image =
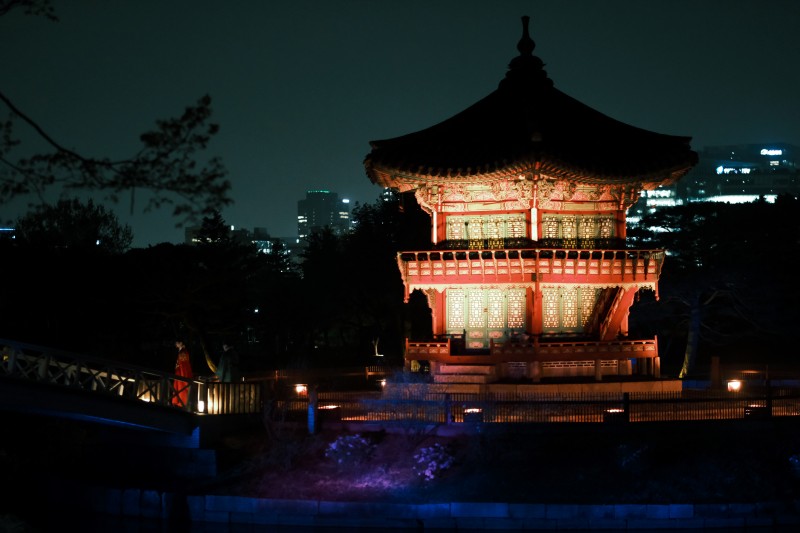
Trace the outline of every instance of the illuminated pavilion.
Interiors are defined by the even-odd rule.
[[[640,290],[658,291],[658,281],[665,254],[663,250],[629,248],[626,243],[626,213],[643,191],[674,183],[697,163],[697,155],[690,147],[690,138],[656,133],[619,122],[556,90],[534,51],[535,44],[528,33],[528,17],[523,17],[523,34],[506,75],[495,91],[460,113],[427,129],[390,139],[370,142],[372,149],[365,159],[366,172],[372,183],[412,194],[432,219],[430,249],[402,251],[396,256],[408,298],[412,291],[423,291],[432,313],[434,339],[407,339],[405,359],[410,368],[426,360],[436,383],[489,383],[503,379],[539,382],[542,378],[589,376],[600,382],[606,376],[660,377],[657,338],[630,338],[628,330],[629,309]]]

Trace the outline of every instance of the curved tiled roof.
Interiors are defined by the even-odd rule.
[[[508,72],[495,91],[465,110],[438,124],[417,132],[390,139],[371,142],[372,150],[365,159],[367,174],[373,182],[395,187],[379,176],[400,175],[413,180],[461,180],[504,175],[525,168],[537,168],[546,175],[591,182],[614,183],[670,182],[686,172],[697,162],[697,155],[690,147],[690,137],[664,135],[622,123],[597,111],[556,89],[544,70],[542,61],[532,54],[534,43],[527,33],[528,17],[523,17],[523,36],[518,45],[520,55],[511,61]]]

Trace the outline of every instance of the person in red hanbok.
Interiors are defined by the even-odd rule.
[[[175,345],[178,350],[178,354],[175,369],[175,375],[185,378],[193,378],[189,352],[184,342],[180,341],[176,341]],[[172,404],[181,407],[186,407],[188,404],[188,395],[190,387],[190,383],[176,379],[173,383],[176,395],[172,398]]]

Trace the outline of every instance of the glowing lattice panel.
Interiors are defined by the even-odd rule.
[[[515,238],[519,238],[526,237],[526,226],[525,219],[524,215],[516,215],[512,216],[509,216],[507,222],[507,227],[506,232],[508,237]]]
[[[507,215],[496,214],[492,215],[472,215],[466,216],[452,215],[447,218],[446,227],[446,239],[458,240],[462,239],[479,240],[486,239],[490,240],[510,238],[526,237],[526,223],[524,214],[511,214]]]
[[[488,328],[501,329],[506,326],[504,313],[505,301],[503,291],[499,290],[489,290],[487,296]]]
[[[465,291],[461,289],[447,289],[447,322],[449,330],[462,330],[466,327],[465,314],[465,308],[464,304],[465,300]]]
[[[503,237],[503,227],[502,220],[496,217],[486,219],[484,235],[487,239],[499,238]]]
[[[507,295],[507,326],[510,328],[525,328],[525,316],[526,304],[525,289],[509,289]]]
[[[544,328],[549,328],[554,329],[560,327],[559,298],[559,293],[557,288],[543,288],[542,293],[543,321]]]
[[[581,238],[594,238],[597,234],[597,220],[593,217],[581,217],[579,222],[578,231],[578,236]]]
[[[563,288],[561,296],[562,304],[562,326],[565,328],[576,328],[578,325],[578,307],[577,305],[578,293],[576,288]]]
[[[460,240],[465,238],[463,221],[459,220],[455,220],[451,218],[452,219],[448,219],[447,226],[447,239],[456,240]]]
[[[474,217],[470,217],[469,221],[469,226],[467,234],[467,238],[472,239],[483,239],[484,237],[483,225],[481,217],[476,216]]]
[[[486,326],[486,317],[484,313],[484,306],[483,295],[481,291],[468,291],[468,328],[482,328]]]
[[[580,289],[580,300],[581,322],[581,326],[585,328],[586,327],[594,307],[597,297],[598,290],[594,288],[589,288],[585,287]]]
[[[542,230],[544,238],[559,238],[559,221],[557,217],[551,217],[543,217],[542,222]]]
[[[598,236],[601,238],[609,238],[614,236],[614,220],[609,217],[602,217],[598,219],[599,227],[599,232]]]
[[[561,238],[565,239],[584,238],[609,238],[614,236],[615,232],[615,222],[613,217],[605,216],[581,215],[546,215],[542,217],[542,226],[543,238]]]
[[[577,236],[576,225],[576,216],[566,216],[562,218],[562,233],[561,237],[569,239],[570,238],[574,238]]]

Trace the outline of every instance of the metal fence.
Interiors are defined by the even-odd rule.
[[[0,378],[31,381],[158,404],[170,408],[205,414],[262,414],[272,418],[304,420],[311,407],[321,420],[379,422],[390,424],[511,423],[537,423],[652,422],[800,416],[800,386],[774,386],[768,379],[749,380],[741,390],[686,390],[674,393],[578,394],[528,392],[476,394],[432,393],[426,387],[411,383],[381,390],[350,392],[317,392],[302,384],[293,385],[297,379],[319,377],[309,373],[278,371],[251,381],[226,383],[186,378],[129,365],[0,339],[3,349],[0,365]],[[360,367],[344,372],[368,381],[393,373],[389,367]],[[323,372],[329,376],[337,371],[329,368]]]
[[[310,403],[307,395],[275,400],[272,414],[278,413],[282,418],[301,420],[315,404],[321,421],[381,422],[392,424],[417,423],[425,424],[476,423],[566,423],[655,422],[755,418],[800,415],[800,389],[767,387],[757,391],[731,393],[724,391],[686,391],[675,393],[577,394],[455,394],[437,393],[397,395],[390,397],[375,393],[318,393],[316,403]]]

